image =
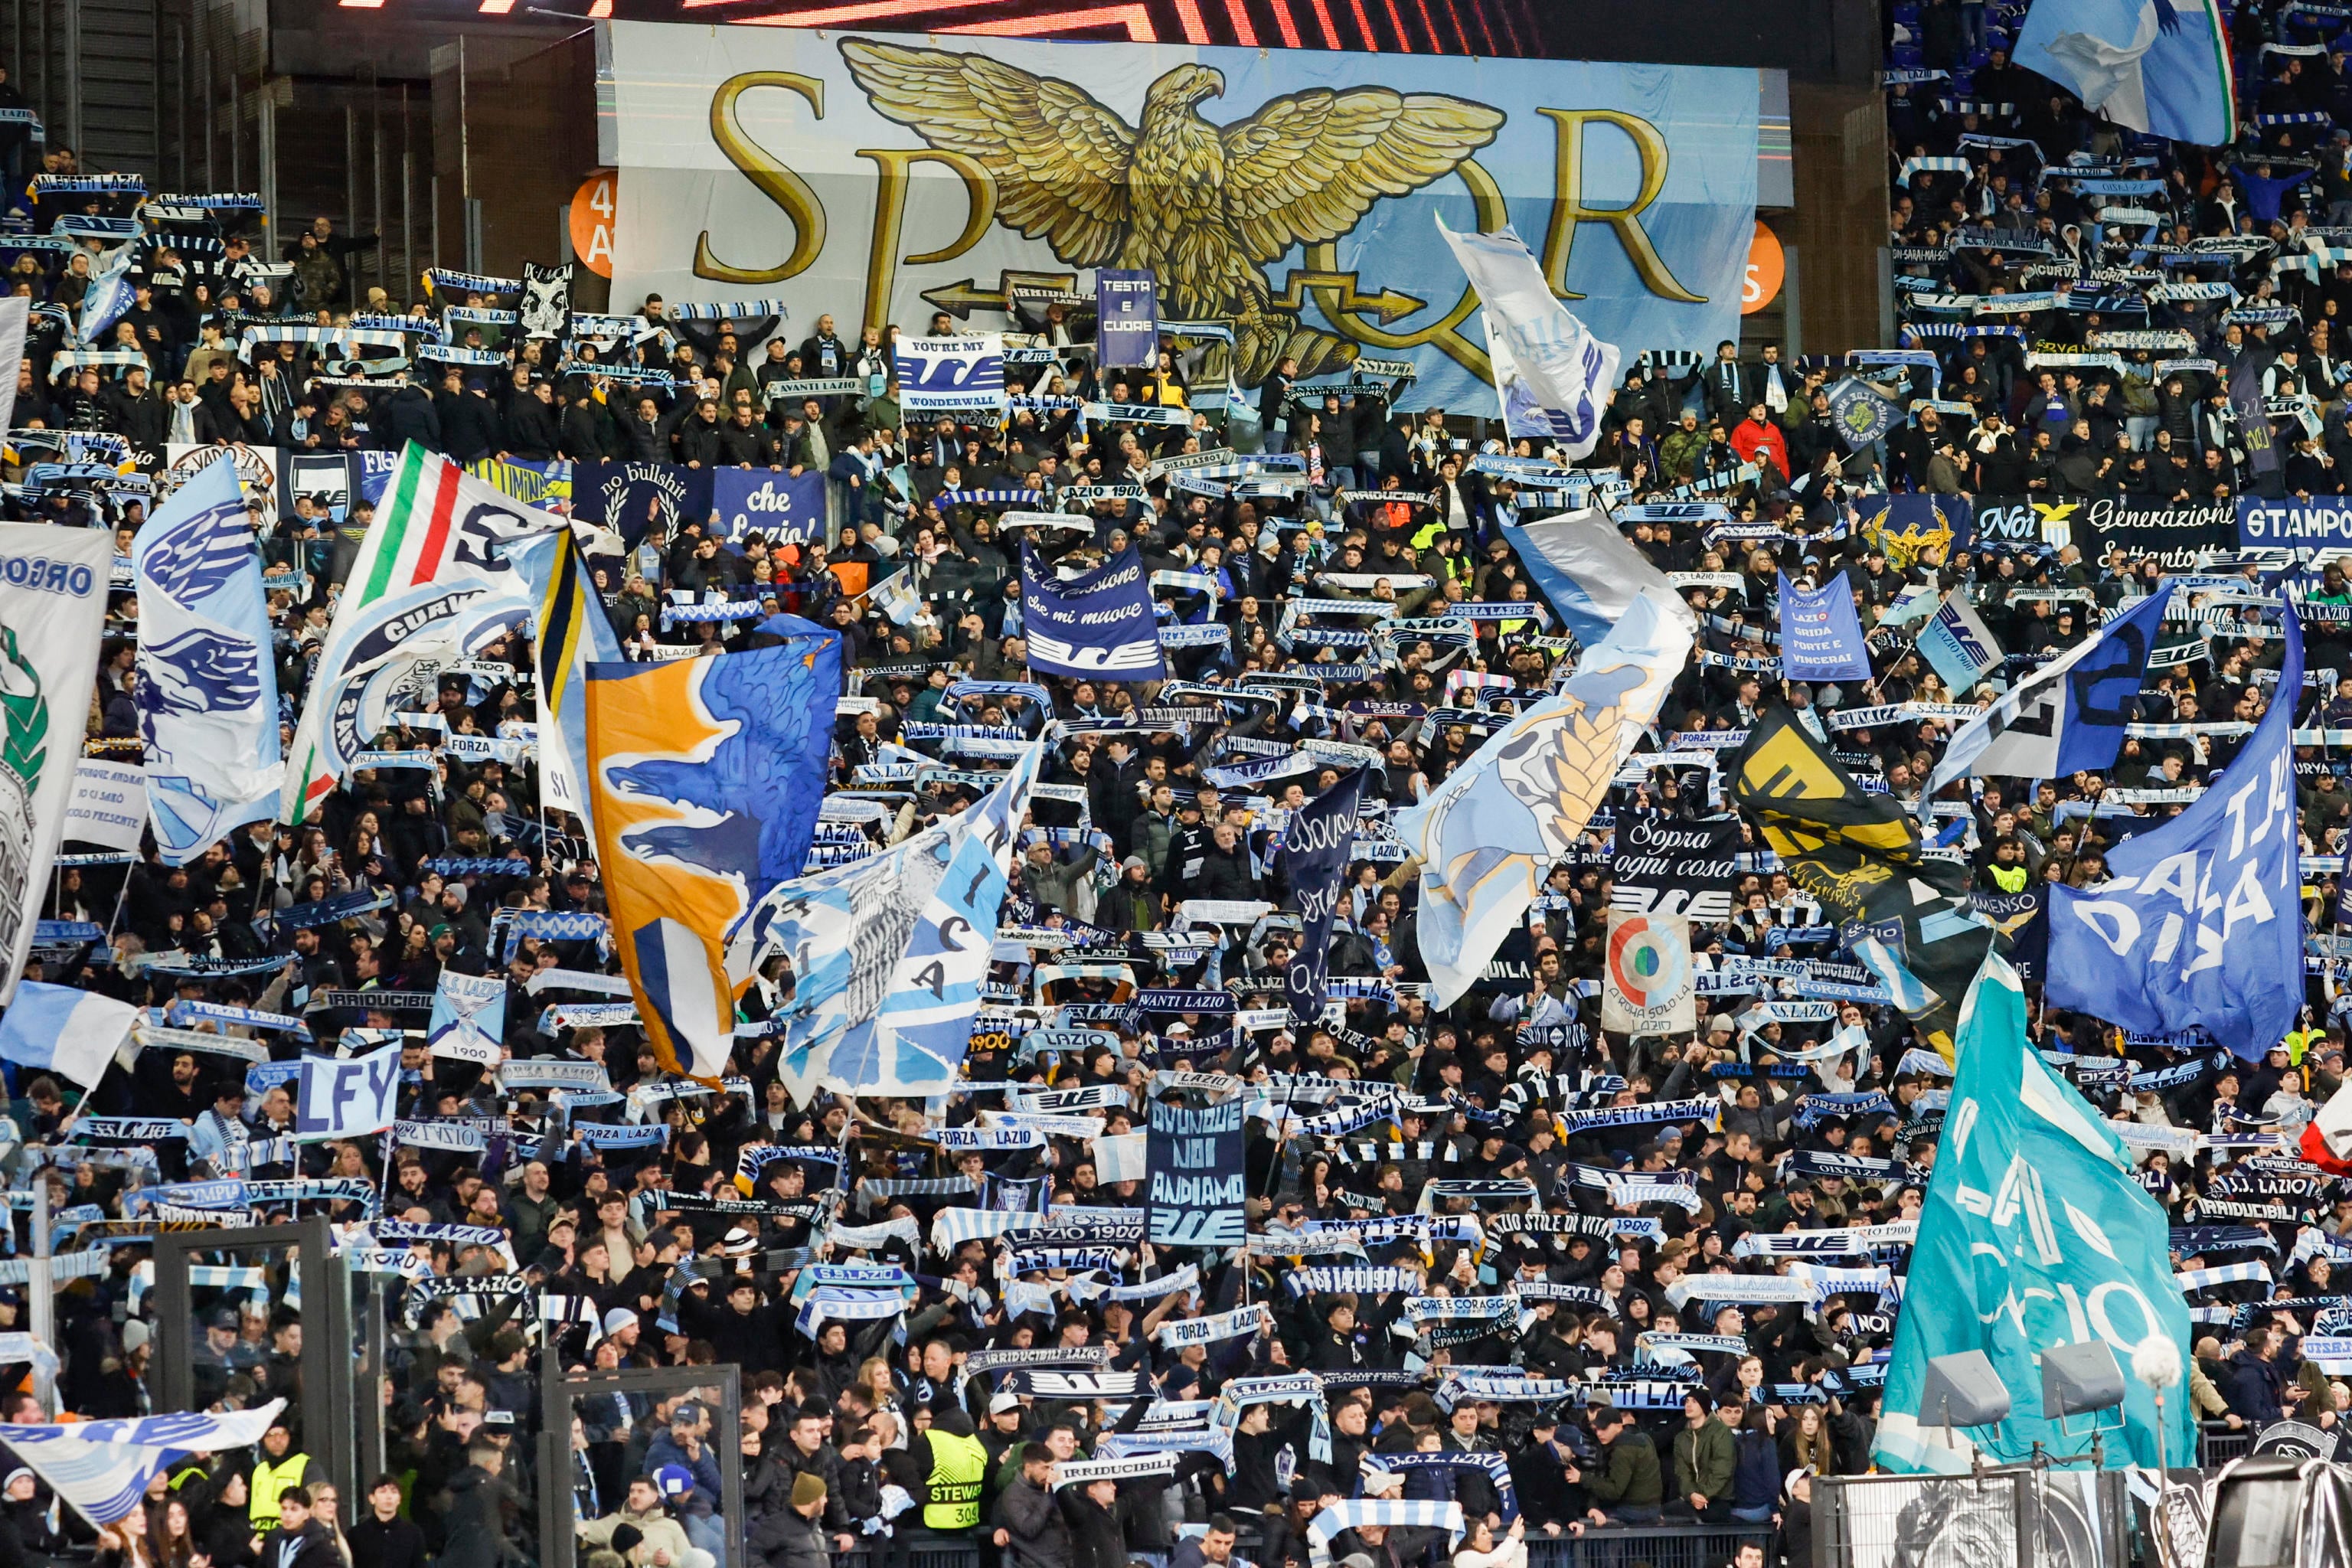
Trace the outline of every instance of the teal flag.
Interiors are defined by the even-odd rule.
[[[1992,1462],[2023,1462],[2038,1441],[2054,1457],[2088,1454],[2092,1416],[2069,1417],[2071,1434],[2041,1415],[2039,1352],[2063,1344],[2105,1341],[2126,1373],[2124,1430],[2102,1433],[2107,1466],[2156,1466],[2158,1417],[2151,1392],[2129,1373],[2134,1348],[2153,1334],[2171,1340],[2183,1367],[2189,1364],[2190,1320],[2170,1270],[2166,1214],[2131,1178],[2124,1148],[2076,1091],[2046,1066],[2028,1043],[2022,988],[2015,970],[1995,954],[1974,980],[1960,1013],[1956,1078],[1907,1277],[1874,1454],[1881,1468],[1900,1472],[1966,1472],[1971,1439]],[[1929,1357],[1979,1349],[1998,1370],[2013,1401],[2011,1417],[1995,1427],[1953,1430],[1956,1448],[1945,1447],[1942,1426],[1923,1426],[1919,1402]],[[2164,1444],[2171,1464],[2193,1463],[2193,1432],[2186,1382],[2166,1392]],[[2116,1412],[2096,1417],[2112,1429]]]

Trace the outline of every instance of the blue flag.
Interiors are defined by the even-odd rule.
[[[1784,576],[1780,586],[1783,674],[1793,680],[1867,681],[1872,674],[1867,647],[1846,576],[1842,573],[1819,590],[1801,590]]]
[[[1833,425],[1849,450],[1857,449],[1881,437],[1903,417],[1900,406],[1865,382],[1848,376],[1832,386],[1828,394]]]
[[[1908,1270],[1873,1457],[1884,1469],[1904,1472],[1966,1473],[1972,1440],[1993,1463],[2024,1462],[2038,1444],[2060,1458],[2089,1453],[2092,1419],[2051,1420],[2040,1415],[2040,1352],[2060,1345],[2103,1342],[2126,1370],[2122,1428],[2101,1434],[2108,1466],[2158,1466],[2158,1415],[2150,1390],[2128,1373],[2134,1349],[2154,1335],[2172,1342],[2184,1366],[2189,1355],[2189,1319],[2170,1269],[2167,1214],[2135,1181],[2123,1146],[2083,1099],[2030,1048],[2021,984],[2010,964],[1990,956],[1962,1005],[1956,1079]],[[2011,1416],[1993,1427],[1954,1428],[1952,1447],[1921,1397],[1929,1358],[1974,1350],[1989,1357],[2012,1396]],[[2189,1390],[2184,1383],[2168,1392],[2163,1415],[2165,1458],[2177,1462],[2195,1450]]]
[[[1022,626],[1032,668],[1073,678],[1139,680],[1165,679],[1166,669],[1146,575],[1138,551],[1131,546],[1103,565],[1069,580],[1059,580],[1025,547],[1023,555]]]
[[[1502,523],[1502,531],[1540,590],[1578,640],[1588,647],[1601,641],[1647,587],[1671,598],[1678,597],[1670,580],[1630,542],[1605,513],[1594,508],[1547,517],[1526,524]]]
[[[1097,320],[1097,364],[1102,367],[1156,367],[1158,353],[1156,276],[1152,269],[1098,268],[1096,288]]]
[[[2237,117],[2228,34],[2214,0],[2034,0],[2018,38],[2014,62],[2072,89],[2086,106],[2121,126],[2201,146],[2221,146],[2235,139]]]
[[[152,825],[166,864],[184,866],[240,825],[274,817],[283,779],[273,638],[255,544],[234,461],[225,455],[209,463],[163,503],[133,542],[133,574],[141,607],[136,695],[146,747],[146,787]]]
[[[2269,709],[2236,759],[2186,811],[2157,829],[2134,835],[2106,856],[2111,880],[2088,890],[2052,884],[2049,910],[2049,1001],[2143,1034],[2175,1034],[2201,1026],[2246,1059],[2258,1059],[2292,1027],[2305,996],[2304,946],[2293,716],[2301,689],[2304,660],[2299,620],[2291,606],[2284,614],[2286,654]]]
[[[1291,1016],[1304,1026],[1318,1020],[1324,1005],[1329,948],[1337,902],[1340,897],[1369,769],[1359,769],[1292,816],[1283,834],[1284,868],[1293,900],[1304,915],[1299,944],[1285,977]]]
[[[2168,582],[2093,637],[2015,686],[1957,731],[1930,776],[1923,801],[1957,778],[1974,773],[2043,779],[2112,768],[2119,752],[2173,587]]]

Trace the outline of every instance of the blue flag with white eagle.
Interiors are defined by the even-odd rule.
[[[2284,609],[2285,654],[2269,707],[2242,752],[2196,801],[2162,826],[2131,836],[2106,854],[2109,881],[2084,889],[2053,883],[2049,887],[2048,1000],[2142,1034],[2177,1034],[2201,1026],[2245,1059],[2258,1059],[2293,1026],[2305,993],[2294,722],[2304,663],[2299,619],[2291,606]]]
[[[2235,139],[2237,116],[2228,32],[2215,0],[2034,0],[2018,38],[2015,63],[2070,88],[2086,106],[2120,126],[2202,146],[2221,146]]]
[[[276,816],[282,778],[278,694],[271,631],[255,543],[234,461],[225,454],[210,462],[163,502],[132,542],[132,568],[141,610],[135,693],[145,746],[146,794],[158,849],[167,865],[185,865],[239,826]]]

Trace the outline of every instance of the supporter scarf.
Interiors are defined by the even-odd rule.
[[[1359,1499],[1341,1502],[1320,1510],[1307,1526],[1312,1568],[1329,1568],[1329,1545],[1335,1535],[1368,1524],[1395,1527],[1441,1529],[1448,1533],[1448,1552],[1465,1532],[1462,1510],[1457,1502]]]
[[[1538,1280],[1516,1281],[1513,1288],[1522,1301],[1559,1300],[1614,1310],[1614,1304],[1605,1293],[1596,1287],[1559,1284]]]
[[[1110,1270],[1118,1268],[1119,1254],[1112,1248],[1097,1247],[1027,1247],[1009,1249],[1004,1259],[1005,1269],[1013,1275],[1059,1270]]]
[[[307,1041],[311,1036],[308,1025],[299,1018],[282,1014],[228,1005],[186,1000],[173,1001],[165,1017],[172,1026],[184,1026],[193,1021],[213,1021],[229,1025],[289,1032]]]
[[[1704,1097],[1687,1100],[1566,1112],[1559,1118],[1565,1133],[1572,1137],[1578,1132],[1607,1128],[1675,1121],[1696,1121],[1712,1127],[1721,1108],[1720,1101]]]
[[[1155,1334],[1161,1345],[1172,1351],[1196,1344],[1211,1344],[1257,1334],[1263,1326],[1262,1308],[1249,1305],[1223,1313],[1184,1320],[1165,1321]]]
[[[2271,1268],[2261,1260],[2179,1272],[2174,1279],[2184,1296],[2200,1289],[2238,1283],[2258,1283],[2267,1286],[2273,1282]]]
[[[1025,1395],[1034,1398],[1071,1402],[1132,1399],[1139,1391],[1144,1374],[1132,1371],[1075,1372],[1035,1368],[1015,1368],[1006,1372],[998,1385],[999,1392]]]
[[[968,1353],[964,1370],[971,1375],[984,1375],[1009,1369],[1047,1367],[1068,1369],[1099,1369],[1107,1365],[1114,1347],[1100,1344],[1086,1346],[982,1350]]]
[[[1484,1297],[1410,1297],[1403,1304],[1404,1315],[1417,1325],[1435,1321],[1488,1321],[1513,1317],[1519,1309],[1517,1298],[1507,1294]]]
[[[824,1286],[809,1292],[795,1321],[795,1329],[805,1337],[814,1341],[825,1321],[871,1321],[895,1318],[906,1310],[905,1297],[897,1289],[883,1291],[856,1289],[835,1286]]]
[[[1364,1475],[1392,1474],[1407,1469],[1436,1468],[1480,1469],[1485,1472],[1495,1489],[1498,1508],[1507,1527],[1520,1512],[1507,1460],[1502,1453],[1485,1451],[1444,1450],[1433,1452],[1366,1453],[1360,1462]],[[1518,1397],[1544,1402],[1564,1396],[1567,1385],[1538,1379],[1465,1379],[1440,1384],[1435,1396],[1443,1408],[1452,1410],[1453,1397],[1499,1399],[1507,1395],[1471,1392],[1463,1385],[1475,1383],[1536,1384],[1558,1392],[1531,1394]]]
[[[912,1216],[902,1216],[879,1225],[862,1226],[832,1226],[825,1230],[824,1238],[841,1247],[877,1251],[893,1239],[902,1241],[912,1250],[920,1251],[922,1233]]]
[[[1735,1335],[1642,1333],[1634,1339],[1637,1356],[1656,1363],[1688,1365],[1699,1354],[1727,1354],[1741,1358],[1752,1352],[1745,1337]]]
[[[163,1142],[184,1142],[189,1134],[188,1128],[174,1120],[157,1118],[83,1117],[73,1123],[69,1136],[77,1142],[85,1141],[100,1144],[120,1145],[144,1145]]]
[[[1857,1182],[1924,1184],[1925,1170],[1906,1161],[1833,1153],[1824,1151],[1795,1150],[1783,1156],[1779,1175],[1781,1183],[1836,1176]]]
[[[877,1201],[886,1201],[902,1197],[968,1197],[978,1189],[971,1178],[959,1176],[864,1181],[857,1189],[857,1202],[861,1211],[869,1211]]]
[[[1083,1487],[1099,1479],[1118,1480],[1172,1475],[1176,1463],[1173,1454],[1153,1454],[1118,1458],[1067,1462],[1055,1465],[1055,1490],[1074,1486]]]
[[[1420,1271],[1395,1267],[1342,1267],[1322,1266],[1291,1269],[1284,1275],[1283,1282],[1293,1297],[1302,1297],[1311,1293],[1374,1295],[1418,1289],[1423,1281]]]
[[[1102,1299],[1123,1301],[1139,1301],[1184,1291],[1196,1291],[1199,1288],[1198,1265],[1187,1264],[1184,1268],[1160,1279],[1132,1284],[1106,1285],[1090,1279],[1076,1278],[1065,1282],[1065,1289],[1074,1301],[1084,1303]]]
[[[1794,1257],[1851,1255],[1872,1251],[1881,1247],[1914,1244],[1916,1235],[1916,1222],[1906,1222],[1822,1231],[1772,1234],[1751,1232],[1742,1236],[1733,1248],[1734,1257]]]
[[[2172,1251],[2192,1255],[2206,1252],[2258,1249],[2277,1253],[2277,1243],[2265,1229],[2256,1226],[2174,1226],[2170,1231]],[[2290,1262],[2300,1262],[2318,1250],[2315,1242],[2335,1240],[2314,1228],[2300,1234]],[[2352,1258],[2352,1244],[2336,1243],[2341,1256]]]
[[[1231,1475],[1233,1468],[1232,1430],[1213,1425],[1164,1431],[1113,1432],[1103,1435],[1096,1446],[1097,1463],[1108,1458],[1122,1459],[1134,1456],[1207,1452],[1218,1458]]]
[[[1498,1204],[1533,1201],[1538,1196],[1534,1182],[1526,1178],[1485,1180],[1474,1179],[1436,1179],[1424,1183],[1419,1206],[1419,1213],[1430,1214],[1435,1202],[1454,1199],[1467,1199],[1475,1204]]]
[[[1612,1180],[1609,1185],[1610,1200],[1622,1207],[1634,1207],[1645,1203],[1663,1203],[1679,1206],[1695,1215],[1703,1207],[1703,1199],[1686,1184],[1671,1180],[1620,1177]]]
[[[1116,1209],[1097,1210],[1064,1208],[1055,1212],[1045,1224],[1017,1226],[1003,1234],[1007,1246],[1055,1245],[1133,1246],[1144,1240],[1144,1211],[1139,1209]]]
[[[1630,1232],[1634,1226],[1656,1222],[1612,1216],[1564,1213],[1502,1213],[1488,1217],[1486,1223],[1487,1231],[1494,1236],[1538,1233],[1605,1238]]]
[[[1811,1285],[1793,1278],[1710,1273],[1677,1279],[1666,1289],[1667,1300],[1679,1310],[1694,1300],[1739,1305],[1772,1303],[1810,1303],[1818,1298]]]

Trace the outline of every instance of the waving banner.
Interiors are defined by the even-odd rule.
[[[1132,680],[1165,679],[1166,670],[1150,592],[1139,552],[1132,546],[1097,568],[1068,579],[1058,579],[1040,564],[1033,550],[1023,550],[1022,626],[1032,668],[1070,677]]]
[[[2052,883],[2047,911],[2049,1000],[2136,1031],[2160,1035],[2202,1027],[2242,1058],[2258,1061],[2292,1026],[2304,998],[2304,942],[2293,722],[2304,664],[2299,619],[2291,607],[2284,612],[2285,653],[2278,686],[2259,726],[2217,782],[2179,816],[2153,830],[2133,835],[2106,854],[2110,880],[2087,889]]]
[[[802,871],[824,793],[841,666],[841,638],[795,616],[781,616],[762,625],[789,639],[778,647],[653,666],[597,664],[587,668],[586,724],[589,780],[598,854],[621,954],[649,1042],[669,1070],[716,1079],[730,1053],[737,991],[722,957],[737,927],[771,889]]]
[[[2167,1213],[2132,1179],[2130,1157],[2085,1100],[2042,1060],[2028,1042],[2022,986],[2009,964],[1994,956],[1970,988],[1962,1012],[1957,1078],[1907,1274],[1874,1453],[1881,1468],[1903,1472],[1967,1473],[1973,1444],[1997,1463],[2022,1462],[2039,1450],[2059,1457],[2086,1456],[2094,1440],[2089,1423],[2042,1418],[2036,1396],[2021,1391],[2008,1419],[1995,1426],[1956,1429],[1952,1447],[1920,1397],[1930,1358],[1970,1350],[1985,1352],[2011,1391],[2039,1390],[2041,1352],[2064,1343],[2105,1342],[2127,1373],[2136,1349],[2152,1336],[2171,1341],[2182,1363],[2189,1357],[2189,1320],[2171,1272]],[[2157,1409],[2149,1388],[2126,1374],[2122,1431],[2101,1434],[2109,1465],[2158,1466]],[[2184,1384],[2165,1403],[2165,1453],[2194,1454],[2192,1408]]]
[[[1298,947],[1285,978],[1292,1019],[1305,1026],[1321,1017],[1333,921],[1353,843],[1368,769],[1358,769],[1293,816],[1283,835],[1284,869],[1293,900],[1305,916]]]
[[[132,542],[133,574],[140,597],[137,695],[146,748],[146,792],[158,849],[167,865],[186,865],[239,825],[275,817],[283,780],[274,648],[258,558],[234,463],[223,455],[167,498]]]

